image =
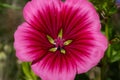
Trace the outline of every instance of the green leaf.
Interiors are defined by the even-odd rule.
[[[23,62],[22,65],[22,69],[24,73],[27,78],[30,78],[31,76],[29,72],[30,68],[29,70],[29,64],[27,62]]]
[[[120,51],[116,52],[118,51],[113,51],[113,56],[111,58],[111,63],[115,62],[120,60]]]
[[[117,11],[116,7],[111,7],[109,11],[109,15],[112,15],[117,12]]]
[[[20,7],[13,6],[5,3],[0,3],[0,7],[5,8],[9,8],[16,9],[20,9]]]
[[[26,62],[25,62],[23,63],[22,64],[22,68],[25,75],[25,80],[37,80],[37,77],[33,72],[30,67],[30,63]]]

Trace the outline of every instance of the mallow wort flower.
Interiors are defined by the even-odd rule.
[[[120,7],[120,0],[116,0],[116,5],[119,9]]]
[[[100,60],[104,55],[104,53],[107,47],[107,40],[104,35],[100,32],[101,27],[99,17],[95,9],[91,3],[86,0],[63,0],[65,1],[59,0],[30,0],[25,6],[23,11],[23,15],[25,20],[25,22],[18,27],[15,33],[14,37],[15,39],[14,46],[16,50],[16,55],[20,60],[28,62],[32,62],[31,67],[35,74],[36,74],[44,80],[74,80],[76,74],[79,74],[84,73],[91,69],[93,67],[97,65]]]

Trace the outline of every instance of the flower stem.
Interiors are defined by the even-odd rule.
[[[107,76],[108,68],[108,60],[107,62],[108,58],[107,56],[110,52],[109,47],[106,52],[104,57],[101,62],[101,80],[107,80]],[[109,40],[109,33],[108,22],[106,20],[105,29],[105,34],[108,40]]]
[[[108,68],[107,63],[107,59],[106,54],[102,60],[101,73],[101,80],[107,80],[107,74]]]

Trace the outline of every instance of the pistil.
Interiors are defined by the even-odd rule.
[[[70,44],[71,42],[72,44],[72,40],[69,40],[65,41],[62,37],[63,33],[62,28],[58,34],[58,37],[55,39],[54,39],[48,35],[47,36],[48,41],[56,47],[54,47],[49,49],[50,52],[56,52],[58,50],[63,54],[67,53],[66,52],[64,48],[64,46],[66,46]]]

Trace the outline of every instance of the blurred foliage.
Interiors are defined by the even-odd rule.
[[[19,7],[8,5],[10,4],[0,3],[0,7],[1,9],[6,8],[17,9],[21,9]]]
[[[22,69],[25,76],[24,79],[27,80],[37,80],[37,76],[33,73],[30,67],[30,63],[24,62],[22,64]],[[29,73],[29,74],[28,75],[28,73]]]
[[[0,80],[41,80],[31,71],[30,64],[31,63],[27,63],[19,61],[15,56],[15,52],[13,46],[13,42],[14,42],[13,38],[14,32],[18,25],[22,23],[23,21],[22,14],[22,10],[23,6],[30,0],[0,0],[0,40]],[[108,39],[109,43],[109,47],[104,57],[99,64],[88,72],[84,74],[82,74],[76,75],[76,79],[75,80],[115,80],[120,80],[120,40],[120,8],[116,7],[119,5],[116,5],[116,0],[90,0],[94,5],[100,17],[102,26],[102,31],[106,36]]]

